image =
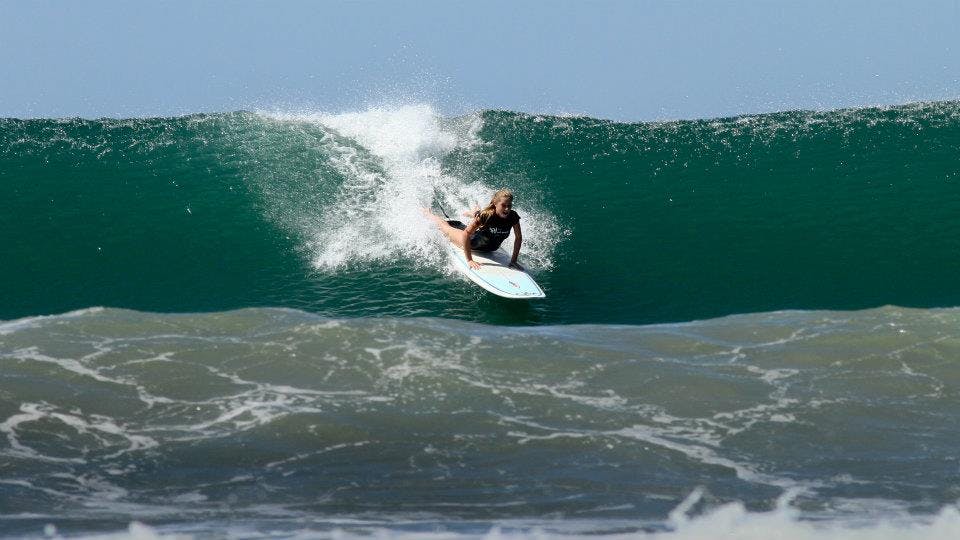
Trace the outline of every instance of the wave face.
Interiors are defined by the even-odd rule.
[[[856,538],[899,537],[952,538],[959,530],[957,449],[960,445],[960,388],[956,358],[960,357],[960,310],[881,309],[857,312],[786,312],[735,316],[701,322],[647,326],[573,325],[511,328],[440,319],[330,319],[295,310],[254,309],[208,314],[158,314],[97,308],[55,316],[24,319],[0,324],[0,467],[0,531],[6,536],[35,535],[50,522],[70,532],[114,530],[138,520],[171,532],[310,537],[338,532],[363,535],[382,529],[397,535],[479,536],[494,528],[531,536],[676,534],[680,538],[713,538],[725,528],[735,537],[762,538],[775,529],[797,538]]]
[[[0,120],[0,219],[4,231],[0,319],[56,313],[97,305],[161,312],[197,312],[261,306],[291,307],[331,317],[430,316],[494,323],[651,323],[785,309],[856,309],[891,304],[919,307],[959,306],[960,198],[960,103],[944,102],[879,109],[784,113],[714,120],[635,124],[490,111],[462,118],[442,118],[426,105],[341,114],[236,113],[135,120]],[[440,238],[418,210],[436,204],[455,212],[487,200],[495,187],[513,187],[525,232],[522,259],[548,292],[547,301],[520,305],[493,299],[453,273],[443,255]]]

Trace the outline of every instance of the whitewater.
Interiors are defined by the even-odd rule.
[[[960,103],[937,102],[833,111],[797,111],[706,120],[627,124],[598,119],[488,110],[449,119],[423,103],[340,113],[263,111],[136,119],[0,119],[0,226],[0,537],[575,538],[953,538],[960,534],[960,466],[958,357],[960,212]],[[499,187],[513,188],[524,234],[521,260],[548,293],[542,302],[512,302],[489,296],[458,275],[444,256],[443,239],[419,210],[459,212],[483,203]]]

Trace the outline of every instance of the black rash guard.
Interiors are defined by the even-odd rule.
[[[507,218],[501,218],[495,213],[484,223],[480,225],[479,229],[471,236],[471,250],[480,251],[495,251],[509,235],[514,225],[520,222],[520,217],[516,212],[511,210]],[[452,226],[462,230],[466,229],[466,225],[458,221],[447,221]]]
[[[514,225],[519,222],[520,217],[516,212],[511,210],[507,218],[501,218],[495,212],[490,216],[485,223],[482,223],[476,233],[471,236],[471,249],[479,251],[495,251],[509,235]]]

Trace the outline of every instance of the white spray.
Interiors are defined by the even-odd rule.
[[[314,268],[331,271],[348,265],[383,262],[402,257],[418,265],[448,268],[441,251],[442,237],[433,224],[422,215],[421,208],[428,208],[436,212],[435,202],[452,215],[479,204],[486,204],[495,190],[503,186],[466,181],[443,171],[442,159],[454,150],[471,148],[479,144],[477,134],[483,123],[479,115],[444,121],[429,105],[413,105],[394,108],[376,108],[354,113],[332,114],[268,115],[277,119],[316,123],[336,135],[326,140],[333,164],[346,179],[328,206],[316,210],[320,217],[313,230],[303,231]],[[521,260],[534,269],[548,268],[559,228],[550,213],[524,204],[523,194],[518,194],[517,208],[523,216],[524,244]]]

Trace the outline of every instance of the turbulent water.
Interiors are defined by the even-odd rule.
[[[0,422],[0,537],[115,534],[143,538],[161,534],[242,537],[563,537],[770,538],[953,538],[960,534],[960,284],[960,223],[960,102],[942,102],[878,109],[783,113],[713,120],[631,124],[494,111],[447,119],[423,105],[341,114],[249,112],[132,120],[0,120]],[[422,207],[458,212],[484,202],[501,185],[514,189],[525,240],[520,259],[548,294],[544,301],[518,302],[493,298],[454,272]]]

